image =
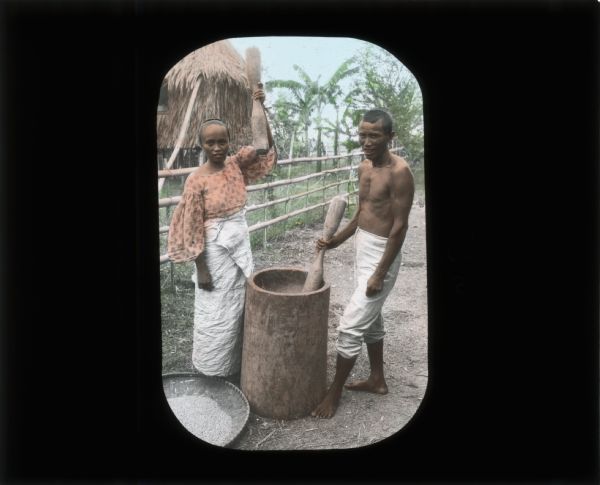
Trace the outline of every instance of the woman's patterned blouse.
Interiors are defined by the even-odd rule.
[[[181,199],[172,216],[168,236],[168,255],[170,260],[177,263],[194,260],[204,250],[204,222],[210,219],[224,217],[234,214],[245,206],[247,198],[246,185],[268,174],[274,168],[277,158],[274,146],[264,155],[258,155],[254,147],[244,146],[234,155],[227,158],[221,171],[204,175],[195,171],[190,174],[185,183]]]

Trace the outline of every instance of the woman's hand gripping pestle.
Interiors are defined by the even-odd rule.
[[[264,94],[261,99],[253,96],[251,119],[252,134],[253,138],[252,143],[259,153],[268,151],[269,143],[267,121],[263,104]],[[246,49],[246,72],[250,87],[253,92],[258,89],[262,92],[263,86],[261,82],[261,56],[258,47],[250,47]]]
[[[337,196],[332,199],[327,212],[324,224],[323,235],[323,239],[327,241],[333,236],[339,226],[347,205],[346,199],[342,196]],[[321,249],[318,253],[310,267],[303,288],[303,292],[310,292],[319,289],[323,283],[323,265],[325,249]]]

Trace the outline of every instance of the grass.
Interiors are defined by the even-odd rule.
[[[161,291],[162,340],[162,365],[164,373],[173,372],[193,372],[193,367],[191,362],[193,333],[194,291],[193,284],[182,286],[183,280],[175,286],[176,291]],[[179,267],[191,270],[191,264],[187,265],[174,265]]]

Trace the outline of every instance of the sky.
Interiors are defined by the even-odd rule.
[[[245,52],[248,47],[257,47],[261,53],[262,83],[277,79],[302,81],[293,67],[294,63],[300,66],[308,75],[311,79],[315,80],[320,76],[319,84],[328,81],[342,63],[369,44],[368,42],[359,39],[338,37],[301,37],[283,36],[281,37],[260,37],[230,38],[229,40],[241,56],[245,58]],[[326,107],[323,112],[324,118],[335,119],[335,113],[333,107]],[[278,97],[275,92],[267,93],[266,105],[270,105]],[[350,84],[351,80],[343,80],[341,85]],[[331,144],[331,140],[324,140],[327,146]],[[311,136],[317,136],[313,132]]]
[[[245,52],[248,47],[257,47],[261,55],[261,82],[278,79],[302,81],[293,67],[294,63],[299,65],[308,75],[311,79],[315,80],[320,76],[319,83],[327,82],[343,62],[371,43],[354,38],[340,37],[310,37],[273,36],[269,37],[255,37],[233,38],[228,39],[241,56],[245,58]],[[323,117],[335,120],[335,113],[332,107],[326,107],[323,112]],[[266,106],[271,105],[277,97],[277,92],[267,93]],[[346,88],[352,82],[348,79],[342,81],[341,85]],[[326,145],[330,145],[331,141],[325,139]]]
[[[238,52],[244,57],[246,49],[253,46],[260,48],[263,82],[275,79],[291,79],[300,80],[297,73],[293,68],[294,63],[301,66],[312,79],[316,79],[321,74],[321,81],[327,81],[342,63],[362,48],[369,43],[361,40],[348,38],[306,37],[253,37],[248,38],[233,38],[229,39]]]

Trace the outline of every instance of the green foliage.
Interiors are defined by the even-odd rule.
[[[421,92],[414,77],[391,53],[371,44],[366,44],[362,50],[341,64],[327,82],[321,84],[319,75],[315,80],[299,65],[293,66],[298,75],[299,80],[275,80],[266,82],[267,91],[278,90],[278,96],[274,104],[273,126],[275,136],[281,156],[288,157],[291,151],[294,157],[310,156],[311,154],[324,155],[324,136],[333,141],[334,154],[339,154],[342,147],[348,152],[360,147],[357,138],[357,128],[363,113],[371,108],[382,108],[390,112],[399,144],[404,147],[406,156],[413,166],[423,161],[423,125]],[[329,106],[335,111],[335,120],[324,117],[324,109]],[[312,125],[316,131],[316,140],[311,142],[308,131]],[[349,86],[341,82],[345,79],[353,81]],[[317,164],[316,171],[322,168]]]
[[[285,94],[279,93],[278,96],[272,106],[271,127],[278,153],[280,159],[290,158],[297,155],[301,150],[299,136],[301,131],[300,128],[299,116],[294,105]]]
[[[267,90],[284,89],[289,96],[279,95],[274,104],[275,111],[274,130],[277,135],[282,137],[286,140],[295,138],[300,134],[304,135],[300,151],[293,150],[296,156],[309,156],[312,152],[308,132],[309,128],[314,122],[317,132],[317,139],[315,145],[317,157],[324,155],[322,136],[324,130],[331,128],[323,117],[323,111],[326,106],[330,105],[339,110],[340,101],[346,96],[340,85],[340,81],[357,73],[360,68],[352,66],[355,62],[354,58],[350,58],[342,63],[328,81],[323,84],[319,84],[320,76],[313,80],[298,64],[293,66],[302,82],[291,80],[273,80],[266,83]],[[337,137],[337,125],[332,128]],[[321,170],[321,166],[317,166],[317,171]]]
[[[330,122],[328,127],[333,129],[334,143],[336,146],[339,140],[339,125],[338,121],[339,117],[340,102],[347,97],[340,86],[341,81],[352,76],[358,72],[359,68],[354,66],[355,58],[351,57],[342,63],[336,70],[330,79],[324,85],[319,87],[319,94],[316,109],[317,141],[317,156],[325,155],[322,149],[321,137],[323,129],[327,127],[322,117],[323,110],[326,105],[331,105],[336,111],[336,124],[332,127]],[[337,146],[335,152],[337,155]]]
[[[333,137],[334,143],[334,154],[339,154],[339,147],[343,145],[347,153],[360,146],[357,140],[356,130],[360,117],[360,113],[356,111],[357,97],[361,94],[357,88],[353,88],[349,92],[345,93],[342,99],[335,104],[336,116],[336,122],[326,121],[324,132]],[[341,141],[341,136],[345,136],[345,140]]]
[[[350,114],[356,127],[361,116],[367,109],[380,108],[387,110],[391,115],[394,121],[394,130],[401,145],[405,147],[408,159],[413,165],[422,161],[424,156],[423,135],[422,99],[420,89],[415,78],[396,58],[386,51],[372,45],[368,45],[359,53],[358,58],[362,68],[362,76],[356,80],[355,87],[356,96],[351,99],[354,110]]]
[[[276,88],[287,90],[291,97],[278,98],[278,111],[276,108],[276,115],[283,115],[283,120],[281,124],[277,118],[278,128],[283,128],[286,126],[285,121],[290,122],[295,122],[296,127],[291,128],[290,136],[302,127],[304,135],[304,143],[300,152],[295,155],[300,156],[308,156],[310,152],[308,129],[311,123],[311,116],[314,108],[316,92],[314,83],[299,66],[293,65],[294,69],[298,72],[304,83],[292,80],[276,80],[268,81],[265,86],[268,92]],[[288,113],[283,114],[284,109]]]

